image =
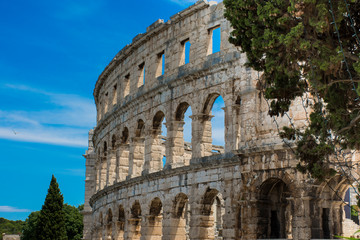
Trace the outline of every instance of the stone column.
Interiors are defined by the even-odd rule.
[[[224,126],[225,134],[225,152],[230,152],[239,148],[240,136],[240,105],[231,105],[233,106],[221,108],[224,110],[225,120]]]
[[[141,232],[142,232],[140,240],[161,240],[162,238],[162,215],[158,216],[148,215],[150,216],[145,216],[144,219],[142,226]]]
[[[340,235],[340,237],[343,233],[342,225],[343,219],[343,207],[345,204],[341,201],[332,201],[331,208],[331,214],[330,221],[329,225],[333,227],[330,227],[330,232],[331,236],[334,235]]]
[[[115,235],[114,239],[117,240],[121,240],[125,239],[124,236],[125,222],[121,221],[117,221],[115,225],[116,227]]]
[[[89,133],[89,148],[86,152],[84,156],[86,160],[85,166],[86,164],[85,185],[85,195],[84,210],[81,212],[83,216],[84,229],[83,234],[83,239],[86,240],[90,240],[91,238],[92,216],[92,209],[89,203],[90,197],[95,193],[96,189],[96,162],[96,154],[94,151],[92,140],[93,133],[93,129]]]
[[[161,133],[161,129],[152,129],[150,130],[149,130],[145,137],[145,161],[143,173],[146,174],[159,171],[162,169],[162,160],[163,156],[162,149],[161,143],[162,145]]]
[[[129,169],[129,177],[136,177],[141,175],[143,169],[144,161],[144,138],[140,137],[133,137],[130,146]]]
[[[127,231],[127,239],[130,240],[140,240],[141,234],[140,235],[141,227],[141,219],[137,218],[132,218],[128,220]]]
[[[241,230],[239,230],[239,235],[241,235],[242,239],[250,240],[259,238],[258,237],[258,229],[259,215],[261,218],[261,215],[259,207],[259,201],[255,200],[247,200],[249,201],[245,201],[241,202],[242,213],[241,218]]]
[[[117,160],[116,171],[116,181],[119,182],[126,180],[126,178],[129,174],[129,144],[122,143],[117,145],[117,152],[116,156]]]
[[[113,184],[115,180],[116,162],[116,150],[114,149],[112,149],[108,151],[107,162],[107,180],[106,185],[109,186]]]
[[[100,159],[100,164],[99,185],[99,190],[101,190],[105,187],[106,183],[107,173],[107,158],[105,154]]]
[[[185,123],[184,121],[171,121],[166,123],[167,130],[166,151],[166,163],[165,168],[168,169],[184,166],[184,160],[183,156],[185,151],[184,148],[183,127]]]
[[[299,198],[294,198],[294,213],[292,223],[292,233],[293,239],[300,240],[306,240],[311,239],[311,229],[310,208],[310,203],[311,197],[297,197]]]
[[[198,114],[200,115],[193,115],[189,117],[192,119],[192,158],[198,158],[206,156],[211,156],[212,154],[212,138],[211,119],[215,116],[203,114]]]

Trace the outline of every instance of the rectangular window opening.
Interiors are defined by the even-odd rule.
[[[220,52],[221,48],[221,30],[220,26],[219,26],[209,29],[209,35],[210,35],[208,51],[208,55],[218,52]]]
[[[105,102],[104,106],[105,104],[104,108],[105,106],[104,113],[107,113],[108,109],[108,92],[106,92],[105,95]]]
[[[190,52],[191,44],[189,39],[187,39],[181,42],[182,50],[182,54],[180,60],[180,66],[187,64],[190,62]]]
[[[140,86],[145,85],[145,71],[146,67],[145,66],[145,62],[144,62],[140,64],[139,67],[140,77],[139,75],[138,87],[142,87]]]
[[[165,71],[165,55],[163,50],[162,52],[157,55],[158,56],[157,63],[156,76],[157,77],[164,75]]]
[[[112,104],[115,105],[117,104],[117,84],[115,84],[113,88],[113,99]]]
[[[124,89],[123,87],[124,91],[124,97],[128,96],[130,92],[130,74],[128,74],[125,76],[124,83]]]

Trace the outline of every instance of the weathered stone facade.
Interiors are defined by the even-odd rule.
[[[224,7],[222,3],[199,1],[191,7],[175,15],[166,23],[160,20],[148,27],[147,32],[136,36],[132,43],[119,52],[102,73],[95,86],[94,95],[97,108],[97,127],[89,133],[89,148],[85,155],[86,161],[86,185],[84,219],[84,239],[258,239],[273,238],[294,239],[329,238],[334,234],[342,234],[343,204],[340,197],[348,187],[347,179],[339,175],[321,184],[295,170],[297,162],[292,152],[279,138],[275,123],[267,114],[268,108],[257,87],[258,73],[245,67],[246,56],[228,42],[230,26],[223,16]],[[211,112],[214,100],[221,95],[225,103],[224,113],[225,145],[223,149],[212,145]],[[183,137],[184,113],[191,106],[192,138],[191,145],[185,143]],[[306,123],[303,105],[299,102],[295,102],[289,114],[298,126]],[[220,52],[212,53],[212,31],[218,26],[221,30]],[[286,117],[276,119],[280,126],[290,125]],[[165,117],[166,138],[161,136],[161,124]],[[186,56],[186,44],[191,42],[190,55]],[[162,157],[166,155],[166,163],[163,168]],[[163,57],[166,61],[163,70]]]

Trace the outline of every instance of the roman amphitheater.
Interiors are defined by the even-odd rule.
[[[296,239],[300,240],[317,239],[330,239],[335,234],[344,234],[344,203],[342,199],[350,185],[347,179],[340,174],[322,183],[296,171],[297,162],[291,149],[278,136],[277,126],[287,126],[291,123],[287,117],[273,119],[267,115],[268,105],[260,93],[258,84],[259,74],[244,66],[247,57],[227,41],[232,27],[224,17],[224,4],[202,0],[171,17],[167,22],[159,20],[148,27],[146,33],[139,35],[116,55],[99,77],[95,87],[94,94],[97,110],[97,126],[89,134],[89,147],[85,155],[86,161],[85,205],[84,216],[84,240],[157,239]],[[211,123],[213,103],[220,95],[224,101],[224,146],[217,146],[212,143],[213,136]],[[306,123],[306,116],[303,105],[299,99],[291,108],[289,115],[299,127]],[[187,120],[191,122],[191,143],[184,141],[184,125]],[[219,31],[221,41],[214,41],[215,31]],[[189,119],[185,119],[185,113],[190,108],[192,113]],[[215,51],[214,44],[219,44],[219,51]],[[162,127],[166,129],[166,135],[161,131]]]

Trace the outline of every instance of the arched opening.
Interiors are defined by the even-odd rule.
[[[128,235],[129,239],[140,239],[141,235],[140,230],[141,232],[141,207],[139,201],[136,200],[130,209],[131,217],[128,221],[129,223]]]
[[[101,153],[100,149],[98,149],[97,154],[97,159],[95,169],[96,172],[95,177],[95,181],[96,185],[95,188],[97,192],[100,188],[100,181],[102,161]]]
[[[171,230],[169,234],[171,236],[170,239],[184,239],[185,235],[185,239],[189,239],[189,229],[190,215],[189,208],[188,199],[187,195],[183,193],[180,193],[175,196],[173,208],[172,217],[170,221]]]
[[[104,227],[103,220],[103,216],[102,212],[100,212],[99,217],[99,226],[97,228],[97,238],[98,240],[102,240],[103,238],[103,225]]]
[[[280,179],[276,178],[270,178],[263,183],[260,188],[260,193],[259,210],[260,212],[258,222],[258,238],[262,239],[271,238],[269,239],[286,238],[292,235],[291,223],[292,219],[292,211],[291,206],[287,199],[291,196],[288,188],[286,184]]]
[[[154,117],[153,122],[153,126],[154,134],[155,134],[154,138],[158,139],[158,143],[157,145],[161,152],[159,153],[161,154],[160,157],[161,158],[160,163],[161,169],[165,166],[166,162],[166,150],[165,152],[166,147],[167,129],[165,126],[166,121],[165,119],[165,115],[162,111],[158,111]]]
[[[137,123],[137,127],[135,129],[135,136],[132,140],[132,144],[130,146],[130,171],[131,177],[135,177],[140,176],[142,172],[144,167],[145,157],[145,124],[143,120],[139,119]]]
[[[101,167],[100,180],[100,189],[103,189],[105,186],[107,182],[107,151],[108,151],[107,147],[107,143],[108,142],[104,141],[103,146],[103,155],[101,157]]]
[[[219,94],[215,93],[214,94],[210,94],[205,102],[203,109],[203,114],[201,123],[202,127],[201,132],[202,134],[200,142],[201,142],[201,156],[206,156],[223,153],[225,152],[225,119],[225,115],[224,111],[225,105],[223,98]]]
[[[222,224],[224,212],[224,206],[223,201],[221,195],[217,189],[207,188],[202,200],[201,216],[199,220],[198,227],[204,229],[198,232],[203,235],[198,236],[198,238],[205,239],[217,239],[222,238]]]
[[[161,239],[162,237],[162,203],[160,199],[156,197],[151,202],[150,207],[149,214],[147,217],[146,228],[146,232],[143,234],[145,239]]]
[[[350,219],[346,219],[346,213],[343,211],[346,206],[345,201],[346,193],[349,188],[350,184],[347,178],[336,174],[336,176],[324,181],[318,188],[317,199],[313,200],[311,204],[311,211],[312,213],[311,218],[315,220],[312,225],[312,238],[329,238],[334,235],[340,235],[348,237],[354,234],[354,229],[358,229],[360,227],[354,224]],[[345,229],[344,224],[348,225]]]
[[[144,169],[145,173],[148,173],[160,171],[164,165],[164,161],[166,162],[165,152],[166,146],[165,148],[166,134],[166,128],[164,127],[165,115],[162,111],[158,111],[153,118],[152,128],[149,132],[146,137],[145,144],[146,147],[145,152],[145,164]],[[165,131],[161,130],[165,129]]]
[[[117,240],[121,240],[125,239],[124,233],[125,231],[125,211],[122,205],[119,205],[118,215],[117,228]]]
[[[117,149],[117,154],[116,159],[117,157],[116,172],[116,181],[120,182],[126,180],[126,178],[129,174],[129,141],[128,143],[129,135],[129,131],[127,127],[124,127],[123,131],[121,133],[120,139],[120,143]]]
[[[190,165],[190,160],[192,157],[192,147],[191,143],[192,139],[192,121],[190,117],[192,114],[191,106],[186,102],[182,102],[177,108],[175,115],[175,120],[172,127],[173,143],[172,142],[173,148],[172,156],[173,158],[173,165],[178,166]]]
[[[111,185],[115,183],[117,178],[116,175],[118,163],[118,160],[116,154],[116,149],[117,139],[115,134],[113,134],[111,140],[111,149],[108,150],[107,166],[107,185]]]
[[[109,240],[112,240],[112,227],[113,215],[111,209],[109,209],[107,214],[106,225],[106,234],[107,238],[105,239]]]

